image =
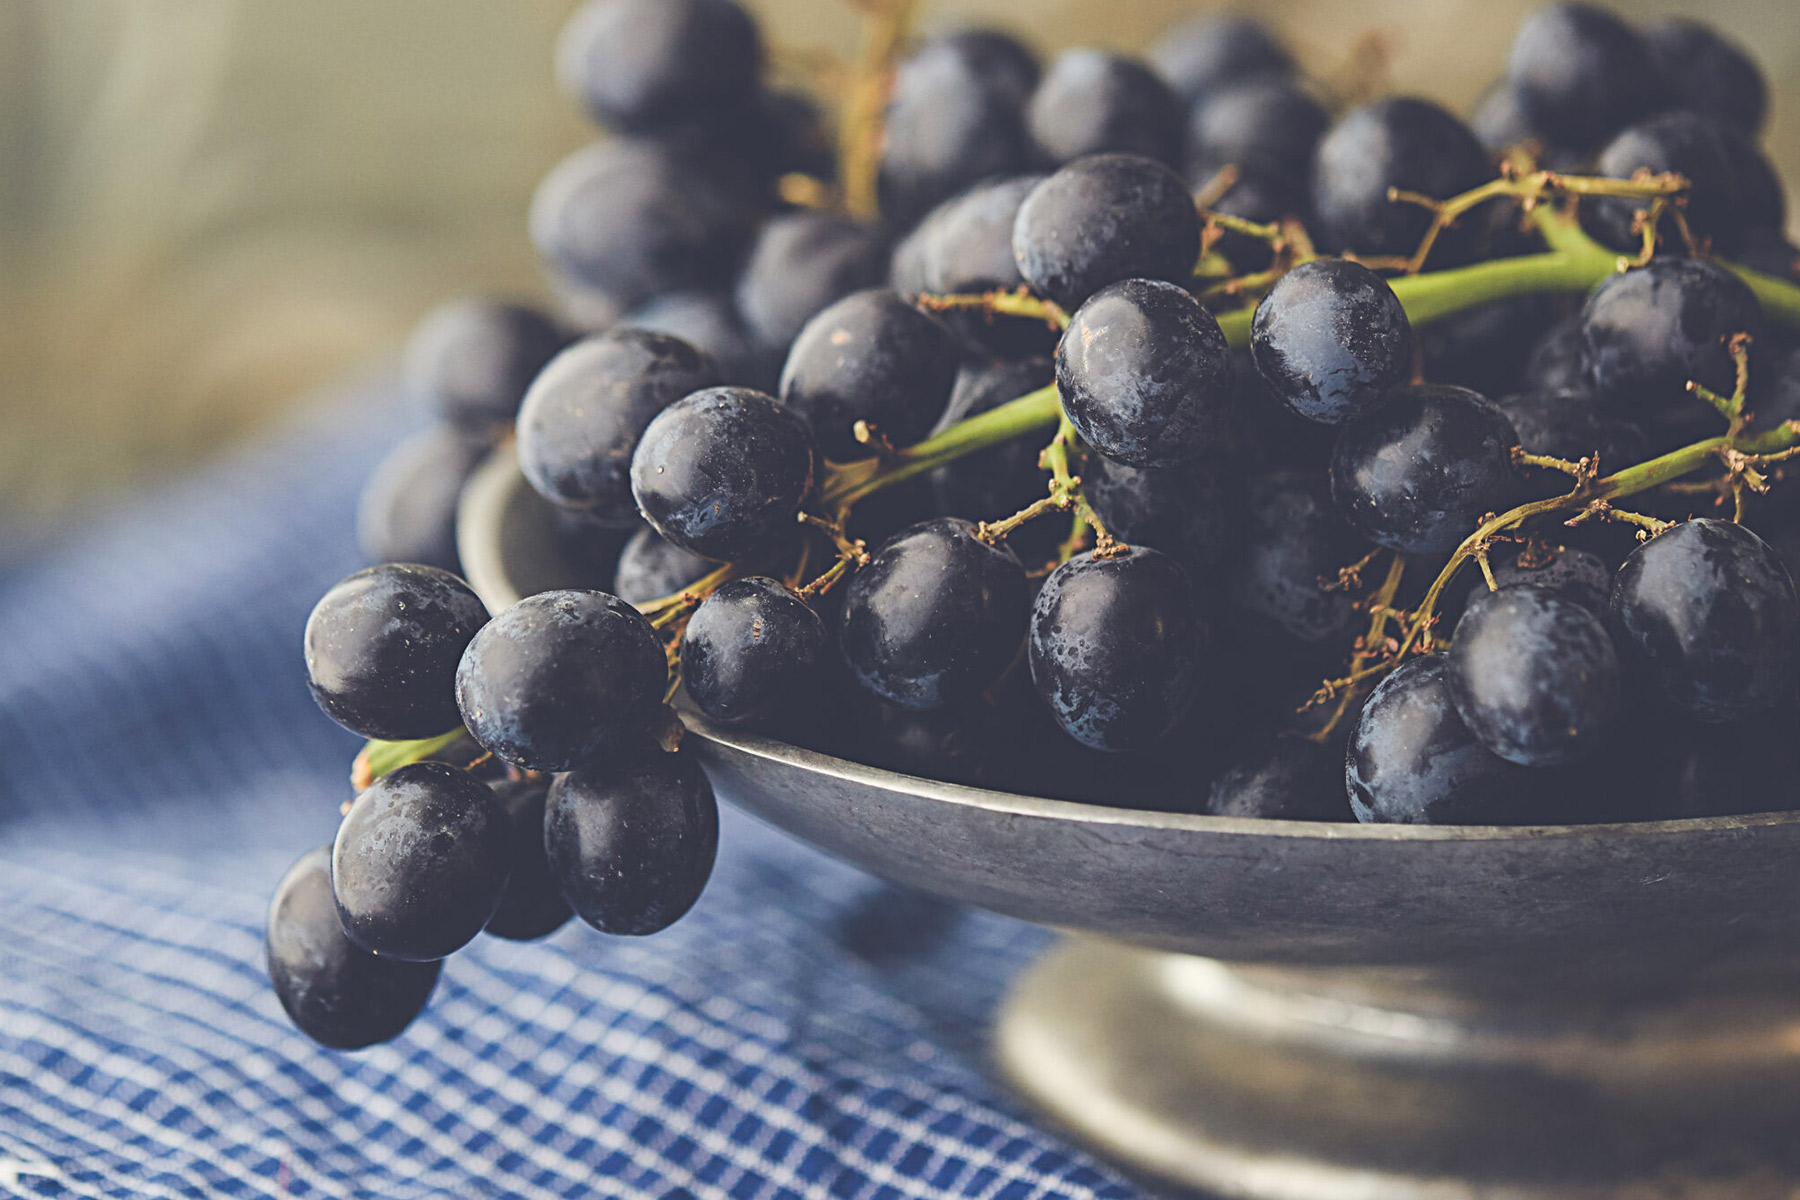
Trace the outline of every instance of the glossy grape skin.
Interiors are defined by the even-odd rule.
[[[493,790],[464,771],[440,762],[413,762],[380,777],[357,797],[339,828],[330,857],[332,889],[346,936],[366,950],[386,957],[418,962],[442,959],[473,940],[497,910],[511,868],[510,825]]]
[[[1211,631],[1188,573],[1170,556],[1150,548],[1135,546],[1112,558],[1095,558],[1091,552],[1074,557],[1051,573],[1041,588],[1031,616],[1028,657],[1033,684],[1059,726],[1076,741],[1096,751],[1119,752],[1149,749],[1175,728],[1193,706]]]
[[[1556,145],[1583,150],[1598,145],[1619,129],[1651,111],[1658,99],[1659,81],[1643,39],[1616,15],[1594,5],[1557,2],[1531,13],[1519,25],[1509,56],[1508,76],[1518,92],[1522,108],[1531,125]]]
[[[725,384],[771,390],[776,386],[781,358],[754,344],[738,314],[734,298],[727,292],[713,288],[667,293],[623,315],[618,325],[681,339],[710,359],[718,369],[719,381]]]
[[[1364,255],[1409,255],[1415,252],[1432,219],[1425,207],[1388,199],[1390,187],[1443,199],[1485,183],[1492,173],[1480,143],[1456,117],[1431,102],[1409,97],[1389,97],[1345,114],[1319,141],[1314,154],[1312,181],[1313,237],[1323,252],[1354,252]],[[1429,261],[1436,266],[1451,265],[1469,256],[1476,223],[1466,220],[1440,237]]]
[[[441,970],[441,962],[409,962],[376,956],[352,942],[344,932],[333,897],[330,876],[331,847],[321,846],[303,855],[281,880],[270,903],[265,934],[266,964],[275,993],[295,1026],[316,1042],[333,1050],[358,1050],[398,1036],[426,1006]]]
[[[644,528],[634,533],[620,553],[611,591],[629,604],[641,605],[673,595],[702,578],[716,568],[716,563],[667,542],[654,529]]]
[[[1351,818],[1342,787],[1340,755],[1331,748],[1302,736],[1277,736],[1237,760],[1211,784],[1203,810],[1213,816],[1313,821],[1345,821]]]
[[[1288,634],[1304,642],[1316,644],[1347,638],[1363,620],[1358,611],[1356,590],[1326,590],[1321,584],[1368,553],[1367,544],[1345,523],[1332,502],[1326,479],[1311,472],[1281,471],[1253,482],[1247,498],[1242,550],[1231,574],[1232,598],[1241,607],[1275,623]]]
[[[1690,379],[1722,395],[1732,394],[1736,374],[1725,339],[1741,331],[1759,339],[1763,325],[1762,309],[1748,286],[1724,269],[1700,260],[1661,256],[1645,266],[1614,274],[1595,287],[1581,312],[1584,346],[1591,387],[1616,411],[1639,420],[1676,411],[1693,411],[1704,404],[1686,390]]]
[[[1300,86],[1284,78],[1262,78],[1230,85],[1212,92],[1193,108],[1187,124],[1187,158],[1190,178],[1208,176],[1227,165],[1235,166],[1243,176],[1267,180],[1298,192],[1307,186],[1315,146],[1330,122],[1325,109]]]
[[[1774,705],[1793,688],[1800,635],[1800,603],[1785,565],[1765,541],[1743,526],[1715,519],[1694,519],[1674,526],[1635,549],[1617,573],[1608,614],[1627,666],[1641,669],[1676,707],[1704,722],[1735,722]]]
[[[1529,816],[1535,791],[1544,786],[1530,770],[1500,758],[1480,743],[1459,718],[1449,694],[1446,661],[1440,656],[1422,656],[1404,662],[1379,683],[1367,699],[1346,751],[1346,780],[1352,811],[1361,823],[1433,824],[1511,824]]]
[[[569,338],[548,316],[526,306],[481,299],[466,299],[442,306],[423,317],[409,338],[403,357],[404,380],[409,391],[429,399],[445,421],[472,434],[484,435],[511,423],[533,378],[565,345]]]
[[[1266,28],[1250,17],[1207,14],[1184,22],[1165,33],[1150,48],[1147,57],[1154,69],[1190,104],[1225,85],[1264,76],[1284,76],[1294,73],[1294,64],[1288,52]]]
[[[1257,370],[1270,392],[1297,415],[1322,424],[1337,425],[1375,406],[1389,389],[1407,381],[1412,371],[1413,341],[1411,327],[1401,303],[1386,282],[1363,265],[1342,259],[1322,258],[1298,266],[1284,275],[1258,304],[1251,324],[1251,348]]]
[[[321,598],[306,621],[304,653],[312,695],[327,715],[361,737],[400,740],[434,737],[456,727],[458,719],[452,696],[456,666],[466,646],[488,619],[487,609],[463,581],[448,572],[428,566],[390,563],[364,569],[341,580]]]
[[[1025,284],[1012,250],[1012,232],[1020,206],[1044,175],[1004,176],[979,183],[935,208],[895,251],[890,284],[906,296],[966,294],[1016,290]],[[1050,354],[1057,335],[1041,319],[994,316],[983,312],[950,311],[940,315],[972,352],[1014,358]]]
[[[1484,397],[1467,389],[1441,385],[1416,385],[1395,389],[1381,406],[1343,425],[1332,458],[1331,493],[1339,511],[1353,528],[1375,543],[1407,553],[1451,551],[1474,530],[1484,515],[1506,511],[1520,495],[1521,480],[1510,459],[1518,436],[1503,413]]]
[[[821,212],[799,212],[779,215],[764,224],[750,250],[736,284],[737,309],[754,344],[782,358],[808,320],[835,301],[852,292],[881,283],[886,268],[887,251],[879,229],[861,222]]]
[[[776,579],[751,575],[723,583],[695,611],[687,626],[682,651],[682,672],[688,695],[706,716],[726,724],[741,724],[769,716],[778,706],[798,702],[805,690],[818,682],[827,650],[827,636],[820,618],[797,594]]]
[[[1197,458],[1223,439],[1222,427],[1229,421],[1233,383],[1228,347],[1217,321],[1187,292],[1171,283],[1138,279],[1111,285],[1094,294],[1075,313],[1056,350],[1056,375],[1064,410],[1084,440],[1100,453],[1130,466],[1171,467]]]
[[[1240,524],[1245,506],[1240,497],[1241,479],[1234,463],[1215,456],[1170,468],[1136,468],[1095,455],[1082,470],[1085,497],[1112,535],[1130,544],[1146,544],[1174,557],[1197,579],[1204,578],[1230,558],[1244,536]]]
[[[805,418],[765,394],[742,388],[714,388],[692,394],[664,410],[646,430],[632,459],[631,482],[640,513],[663,538],[690,552],[721,561],[738,561],[764,549],[793,529],[802,505],[812,492],[823,464]]]
[[[677,144],[638,138],[615,137],[575,152],[550,171],[533,196],[529,221],[531,240],[539,255],[557,272],[603,294],[626,310],[662,293],[722,281],[739,258],[766,206],[748,171],[730,157],[706,154]]]
[[[1584,388],[1559,391],[1530,391],[1503,397],[1494,401],[1511,422],[1521,445],[1528,453],[1574,461],[1597,454],[1604,475],[1650,458],[1650,444],[1644,431],[1635,424],[1599,409],[1594,395]]]
[[[704,891],[717,853],[718,811],[712,788],[697,762],[686,752],[671,754],[654,749],[558,777],[551,787],[545,818],[544,839],[547,860],[563,897],[580,918],[604,933],[642,937],[662,931],[688,912]]]
[[[1690,181],[1683,213],[1695,237],[1728,241],[1738,224],[1738,184],[1733,162],[1714,123],[1691,112],[1677,111],[1648,117],[1621,130],[1600,152],[1594,173],[1617,179],[1631,179],[1637,171],[1680,174]],[[1583,205],[1584,223],[1599,241],[1617,250],[1637,252],[1642,249],[1642,235],[1632,230],[1636,212],[1649,206],[1643,198],[1595,197]],[[1658,232],[1668,246],[1681,246],[1673,218],[1665,218]]]
[[[974,520],[990,519],[1017,511],[1045,494],[1047,473],[1037,464],[1041,448],[1031,444],[1031,439],[1010,439],[946,464],[930,473],[930,484],[941,512]],[[959,371],[949,402],[933,433],[1023,396],[1055,381],[1053,364],[1047,358],[965,365]]]
[[[1578,547],[1546,547],[1535,553],[1505,554],[1494,556],[1491,566],[1497,587],[1502,590],[1518,586],[1533,586],[1576,604],[1597,615],[1604,614],[1609,604],[1614,572],[1600,556]]]
[[[856,679],[870,692],[899,707],[922,712],[967,703],[993,684],[1013,659],[1025,633],[1028,593],[1023,565],[1009,549],[979,540],[971,523],[957,518],[938,518],[909,527],[886,542],[852,578],[844,596],[839,633],[843,655]]]
[[[648,621],[633,607],[601,591],[547,591],[522,600],[493,619],[469,645],[456,674],[456,697],[468,732],[485,748],[503,760],[531,770],[556,771],[572,769],[598,753],[623,746],[642,736],[659,716],[667,680],[667,662],[660,639]]]
[[[1582,605],[1534,585],[1520,585],[1489,593],[1478,593],[1457,624],[1446,660],[1446,681],[1459,717],[1484,746],[1508,761],[1531,767],[1557,766],[1591,755],[1601,744],[1620,712],[1621,673],[1617,655],[1598,615]]]
[[[463,485],[488,454],[490,447],[483,441],[471,439],[446,425],[420,430],[392,448],[364,486],[357,511],[357,541],[364,558],[374,562],[409,562],[435,567],[455,574],[461,571],[456,539],[456,510]]]
[[[1050,64],[1025,110],[1027,129],[1041,161],[1060,165],[1088,155],[1107,153],[1139,154],[1171,166],[1180,163],[1183,138],[1184,107],[1180,99],[1151,69],[1136,59],[1087,47],[1062,51]]]
[[[489,784],[507,821],[510,862],[508,880],[499,905],[485,927],[485,932],[508,940],[523,941],[536,940],[556,931],[573,915],[549,869],[544,847],[544,819],[551,778],[527,778],[516,780],[498,780]]]
[[[1031,191],[1019,208],[1012,234],[1012,249],[1022,277],[1038,292],[1071,311],[1104,286],[1128,279],[1154,279],[1186,284],[1199,255],[1200,221],[1193,199],[1180,177],[1163,165],[1141,156],[1109,154],[1080,159],[1058,170]]]
[[[618,329],[584,339],[557,356],[531,386],[516,422],[519,465],[533,489],[554,503],[586,512],[594,522],[628,530],[639,523],[629,479],[629,463],[639,440],[651,421],[674,401],[719,383],[719,371],[710,359],[680,339],[633,329]]]
[[[1753,135],[1760,130],[1769,108],[1767,83],[1755,60],[1739,45],[1723,37],[1715,28],[1702,22],[1670,16],[1645,27],[1642,35],[1659,84],[1679,107],[1702,114]]]
[[[888,287],[853,293],[813,317],[796,340],[782,371],[780,402],[807,419],[821,452],[830,461],[851,461],[870,456],[871,448],[855,439],[854,424],[865,421],[897,448],[914,444],[927,434],[947,405],[961,359],[956,338],[944,322],[915,308]]]
[[[563,88],[577,97],[595,120],[621,131],[653,129],[723,111],[744,99],[754,89],[762,69],[763,51],[755,20],[733,0],[591,0],[571,17],[557,42],[556,71]]]

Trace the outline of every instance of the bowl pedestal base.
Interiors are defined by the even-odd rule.
[[[1137,949],[1098,939],[1068,937],[1022,978],[1000,1013],[996,1050],[1002,1071],[1022,1094],[1078,1138],[1135,1170],[1231,1200],[1787,1200],[1800,1196],[1800,988],[1724,984],[1618,987],[1612,997],[1588,989],[1555,998],[1423,972],[1227,966],[1209,959]]]

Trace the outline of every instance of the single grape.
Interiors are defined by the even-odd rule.
[[[1339,755],[1325,745],[1304,737],[1288,735],[1272,737],[1236,762],[1212,783],[1203,811],[1215,816],[1314,821],[1344,821],[1352,817],[1344,796]]]
[[[1609,613],[1627,665],[1643,669],[1668,701],[1703,722],[1737,721],[1770,707],[1787,695],[1794,683],[1800,624],[1800,604],[1786,567],[1772,548],[1746,527],[1714,518],[1685,521],[1643,543],[1628,557],[1615,578]]]
[[[881,283],[888,256],[881,232],[871,225],[822,212],[798,212],[779,215],[763,225],[746,259],[736,285],[736,305],[753,344],[782,359],[808,320],[833,302],[855,291]]]
[[[956,338],[944,323],[917,309],[887,287],[853,293],[813,317],[794,344],[781,374],[781,403],[807,419],[821,452],[829,460],[850,461],[871,456],[873,448],[855,439],[854,425],[863,420],[894,446],[909,446],[924,438],[945,409],[956,377],[960,356]]]
[[[561,86],[577,97],[596,120],[620,130],[655,129],[721,112],[742,101],[753,91],[762,70],[763,50],[755,20],[733,0],[590,0],[567,23],[557,43],[556,66]]]
[[[640,512],[663,538],[688,551],[725,562],[744,559],[792,530],[801,506],[813,490],[822,463],[805,418],[763,393],[741,388],[714,388],[692,394],[664,410],[647,428],[631,461],[631,483]]]
[[[931,472],[930,482],[940,513],[972,519],[990,519],[1020,510],[1045,494],[1047,473],[1038,465],[1040,449],[1030,439],[1013,438],[947,463]],[[1019,361],[967,364],[960,369],[949,402],[933,433],[1040,389],[1054,382],[1054,366],[1048,358],[1032,358]],[[1094,496],[1090,480],[1089,497]]]
[[[1526,117],[1520,90],[1510,79],[1502,78],[1491,85],[1482,93],[1469,120],[1470,128],[1491,159],[1499,160],[1512,148],[1533,140],[1543,146],[1548,143]]]
[[[416,962],[442,959],[468,943],[483,929],[498,907],[512,861],[509,822],[491,788],[455,767],[435,762],[414,762],[380,777],[357,797],[339,828],[330,856],[332,889],[345,933],[362,948],[387,957]]]
[[[1242,551],[1231,575],[1232,597],[1239,606],[1267,619],[1303,642],[1316,644],[1346,639],[1366,618],[1359,612],[1357,590],[1322,586],[1368,552],[1367,544],[1346,524],[1333,505],[1327,479],[1313,472],[1278,471],[1254,482],[1248,492]]]
[[[923,43],[928,47],[945,46],[953,48],[992,89],[1007,97],[1020,107],[1028,102],[1040,79],[1041,69],[1035,52],[1019,38],[995,28],[971,26],[944,30],[928,35]]]
[[[1152,45],[1147,56],[1151,65],[1190,105],[1225,85],[1266,76],[1281,77],[1291,75],[1295,69],[1291,56],[1276,38],[1253,17],[1209,15],[1195,17],[1169,30]]]
[[[522,600],[492,620],[470,644],[456,673],[456,696],[466,728],[483,747],[505,761],[539,772],[567,770],[603,751],[615,750],[643,736],[659,716],[667,680],[667,660],[659,637],[647,619],[625,602],[600,591],[547,591]]]
[[[724,583],[699,606],[688,623],[682,648],[682,671],[688,695],[706,716],[726,724],[740,724],[767,717],[781,706],[799,703],[807,689],[817,685],[826,655],[826,633],[818,614],[778,579],[750,575]]]
[[[1642,34],[1659,85],[1682,108],[1697,112],[1753,135],[1759,131],[1767,114],[1768,90],[1764,74],[1744,48],[1724,37],[1713,26],[1684,18],[1668,17],[1649,25]]]
[[[419,739],[441,735],[459,724],[453,695],[456,667],[467,645],[489,618],[485,607],[463,581],[448,572],[429,566],[388,563],[364,569],[335,584],[311,611],[304,633],[304,653],[312,695],[329,717],[362,737],[389,740]]]
[[[1474,530],[1486,514],[1504,512],[1518,499],[1522,482],[1510,459],[1519,438],[1504,414],[1487,399],[1467,389],[1441,385],[1415,385],[1395,389],[1383,404],[1342,426],[1332,458],[1331,492],[1338,509],[1353,528],[1374,542],[1405,553],[1451,551]]]
[[[1678,111],[1650,116],[1621,130],[1601,151],[1594,170],[1601,176],[1629,180],[1638,172],[1680,174],[1690,182],[1682,212],[1696,237],[1726,241],[1739,225],[1739,186],[1733,161],[1718,127],[1711,121],[1692,112]],[[1642,247],[1642,235],[1634,229],[1637,212],[1648,208],[1650,202],[1641,198],[1601,196],[1583,203],[1584,223],[1598,239],[1614,249],[1636,251]],[[1658,233],[1668,245],[1680,246],[1673,217],[1664,218]]]
[[[1131,466],[1170,467],[1196,459],[1223,441],[1231,415],[1233,382],[1228,347],[1217,321],[1186,290],[1169,283],[1135,278],[1103,288],[1077,309],[1056,349],[1056,375],[1064,411],[1084,440],[1102,454]]]
[[[567,342],[567,336],[550,318],[530,307],[482,299],[466,299],[439,307],[422,319],[407,342],[402,364],[408,390],[428,398],[446,422],[474,434],[486,435],[511,423],[532,379]]]
[[[1576,604],[1597,615],[1605,614],[1612,588],[1613,570],[1601,556],[1580,548],[1559,546],[1532,546],[1516,555],[1508,554],[1496,557],[1491,564],[1496,586],[1500,589],[1529,585]]]
[[[1611,473],[1650,457],[1649,440],[1643,429],[1631,422],[1600,409],[1593,393],[1585,388],[1556,391],[1531,390],[1504,397],[1494,401],[1512,423],[1520,444],[1528,453],[1573,461],[1598,454],[1602,474]],[[1557,490],[1566,490],[1567,477],[1562,477]]]
[[[1713,127],[1729,164],[1735,195],[1735,225],[1718,231],[1716,242],[1741,257],[1743,247],[1771,234],[1780,234],[1787,225],[1787,199],[1784,185],[1773,164],[1751,135],[1731,126],[1714,122]]]
[[[1228,165],[1235,166],[1244,177],[1266,180],[1297,192],[1307,187],[1315,146],[1330,122],[1322,105],[1297,84],[1285,78],[1259,78],[1215,89],[1193,108],[1187,126],[1187,158],[1190,178],[1206,177]]]
[[[1040,157],[1050,164],[1062,164],[1091,154],[1109,153],[1140,155],[1173,166],[1181,161],[1184,109],[1181,100],[1151,69],[1134,58],[1095,49],[1075,47],[1056,56],[1025,109],[1027,128]]]
[[[698,763],[686,751],[673,754],[652,750],[558,777],[552,785],[545,814],[544,839],[547,861],[565,900],[582,920],[605,933],[643,937],[663,930],[687,913],[704,890],[715,860],[718,836],[718,811],[712,789]]]
[[[1070,311],[1106,285],[1129,279],[1155,279],[1184,284],[1190,280],[1199,252],[1200,220],[1191,195],[1179,176],[1161,164],[1140,156],[1107,154],[1071,162],[1036,186],[1020,206],[1012,233],[1012,249],[1022,277],[1036,290]]]
[[[1500,758],[1478,741],[1458,715],[1450,697],[1445,660],[1440,656],[1422,656],[1405,661],[1380,682],[1367,699],[1346,751],[1346,779],[1351,807],[1357,819],[1365,823],[1434,824],[1513,824],[1530,817],[1543,784],[1536,773]]]
[[[646,527],[635,532],[620,553],[612,588],[613,593],[631,605],[641,605],[673,595],[699,580],[716,568],[716,563],[665,541],[655,530]]]
[[[1026,285],[1012,250],[1012,233],[1019,207],[1044,176],[1024,175],[995,178],[979,183],[935,208],[895,251],[889,283],[904,296],[986,293],[992,291],[1012,291]],[[990,353],[1009,359],[1050,354],[1056,335],[1041,319],[989,315],[985,312],[951,311],[940,315],[970,349],[985,356]]]
[[[518,415],[517,442],[520,467],[534,489],[555,504],[584,511],[597,523],[628,530],[639,523],[628,477],[631,457],[649,422],[675,401],[719,382],[719,371],[711,360],[683,340],[634,329],[619,329],[587,338],[558,355],[534,382]]]
[[[302,856],[281,879],[270,905],[266,927],[266,965],[275,993],[295,1027],[318,1043],[334,1050],[357,1050],[395,1038],[420,1014],[432,993],[442,962],[410,962],[374,955],[348,939],[338,915],[330,878],[331,848],[323,845]]]
[[[1401,303],[1386,282],[1363,265],[1342,259],[1322,258],[1298,266],[1283,276],[1255,308],[1251,331],[1251,347],[1256,369],[1271,393],[1297,415],[1322,424],[1337,425],[1373,407],[1389,389],[1407,381],[1412,371],[1413,341],[1411,327]]]
[[[1234,461],[1214,456],[1169,468],[1136,468],[1095,454],[1082,470],[1084,495],[1111,534],[1126,543],[1148,545],[1174,557],[1197,579],[1206,579],[1232,556],[1244,538],[1242,526],[1246,506],[1239,495],[1242,479]]]
[[[1431,322],[1414,330],[1426,380],[1471,388],[1489,396],[1525,390],[1527,355],[1564,315],[1563,302],[1541,294],[1501,298]],[[1578,370],[1576,380],[1585,379]]]
[[[561,895],[558,881],[550,872],[545,852],[544,832],[546,804],[551,778],[530,778],[495,781],[489,784],[507,821],[511,871],[499,904],[484,931],[507,940],[528,941],[542,938],[562,927],[573,914]]]
[[[456,509],[464,483],[490,452],[487,442],[473,439],[447,426],[434,426],[409,436],[389,452],[364,486],[357,510],[357,541],[364,557],[374,562],[406,562],[431,566],[456,574],[461,570],[456,540]]]
[[[871,692],[900,707],[922,711],[967,703],[993,684],[1013,660],[1025,633],[1028,592],[1023,566],[1009,549],[979,540],[970,521],[940,517],[910,527],[885,543],[851,579],[842,604],[840,639],[844,657],[857,680]]]
[[[1588,390],[1590,386],[1586,354],[1586,344],[1581,317],[1577,315],[1560,320],[1537,339],[1526,361],[1523,382],[1523,388],[1542,393]]]
[[[1520,585],[1489,593],[1478,593],[1458,623],[1446,661],[1446,679],[1452,700],[1465,725],[1488,749],[1509,761],[1532,767],[1556,766],[1591,755],[1607,735],[1620,710],[1620,666],[1612,644],[1596,613],[1543,587]]]
[[[1620,18],[1596,5],[1554,2],[1527,16],[1518,28],[1509,56],[1508,73],[1528,122],[1553,144],[1581,151],[1599,145],[1620,128],[1650,112],[1657,102],[1660,82],[1644,40]]]
[[[1734,391],[1735,368],[1726,342],[1741,331],[1756,339],[1762,333],[1763,313],[1748,285],[1721,267],[1698,259],[1659,257],[1648,264],[1610,276],[1591,292],[1582,312],[1583,337],[1590,384],[1605,402],[1625,416],[1640,419],[1676,412],[1707,411],[1703,403],[1688,392],[1687,384],[1693,380],[1726,397]]]
[[[1480,143],[1459,119],[1433,103],[1410,97],[1389,97],[1345,114],[1318,142],[1314,156],[1312,178],[1313,235],[1322,251],[1368,255],[1412,255],[1433,219],[1425,207],[1388,198],[1392,188],[1444,199],[1485,183],[1492,173]],[[1470,257],[1477,223],[1467,219],[1438,238],[1431,260],[1435,265],[1453,264]]]
[[[1033,684],[1063,731],[1088,748],[1111,752],[1143,750],[1153,746],[1178,725],[1194,702],[1211,633],[1189,576],[1175,560],[1154,549],[1135,546],[1110,558],[1079,554],[1052,572],[1041,588],[1031,616],[1028,656]]]
[[[781,359],[753,343],[738,314],[733,297],[726,291],[704,289],[667,293],[621,316],[620,326],[678,338],[697,349],[717,366],[721,383],[772,391],[778,378]]]

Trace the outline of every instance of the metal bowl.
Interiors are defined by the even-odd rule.
[[[894,883],[1079,934],[1026,977],[1001,1017],[1001,1065],[1019,1087],[1075,1131],[1143,1169],[1227,1195],[1290,1200],[1574,1196],[1742,1197],[1800,1195],[1800,1167],[1756,1144],[1716,1180],[1692,1165],[1717,1159],[1721,1136],[1800,1114],[1800,1008],[1788,1002],[1800,936],[1800,813],[1561,827],[1399,827],[1221,818],[1089,805],[948,784],[886,771],[687,717],[693,742],[722,798]],[[559,555],[546,510],[504,448],[471,479],[460,509],[459,549],[471,585],[494,610],[540,589],[593,585]],[[1273,1094],[1254,1066],[1281,1062]],[[1376,1098],[1401,1108],[1404,1120],[1367,1111]],[[1478,1075],[1495,1069],[1506,1077],[1498,1093]],[[1530,1165],[1508,1155],[1530,1146]]]

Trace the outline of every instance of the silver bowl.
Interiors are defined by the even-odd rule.
[[[1088,805],[943,783],[882,770],[687,717],[694,745],[723,799],[889,881],[1070,933],[1016,985],[997,1022],[996,1059],[1012,1085],[1074,1135],[1139,1171],[1223,1196],[1276,1200],[1584,1200],[1800,1197],[1800,813],[1627,824],[1550,827],[1395,827],[1222,818]],[[593,585],[560,556],[544,504],[504,448],[471,479],[460,509],[459,550],[471,585],[494,610],[549,587]]]

